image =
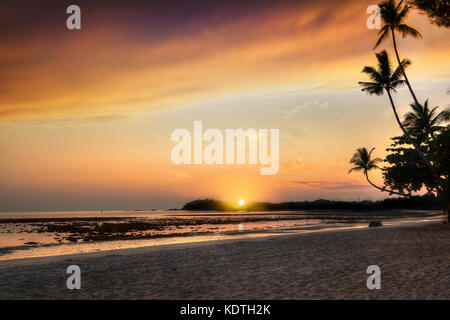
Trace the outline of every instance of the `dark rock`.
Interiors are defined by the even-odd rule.
[[[76,242],[79,240],[77,238],[69,236],[70,237],[68,237],[65,239],[71,242]]]
[[[379,221],[372,221],[370,222],[368,227],[380,227],[384,225]]]

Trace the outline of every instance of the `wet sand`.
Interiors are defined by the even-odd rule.
[[[428,223],[349,230],[339,230],[315,233],[205,242],[120,250],[79,255],[4,261],[0,263],[0,299],[7,299],[450,299],[450,228],[448,224]],[[67,290],[66,285],[66,267],[72,264],[79,265],[82,273],[80,290]],[[368,290],[366,286],[367,275],[366,270],[369,265],[378,265],[381,269],[381,290]]]

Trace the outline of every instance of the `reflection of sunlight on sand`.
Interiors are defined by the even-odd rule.
[[[7,260],[40,257],[66,255],[97,252],[108,252],[116,250],[158,246],[177,244],[183,244],[225,240],[286,236],[298,234],[302,234],[326,232],[348,231],[367,228],[367,223],[358,222],[353,224],[335,224],[331,227],[327,227],[323,224],[317,224],[305,226],[298,225],[294,226],[280,227],[276,229],[244,231],[244,223],[238,225],[237,231],[233,231],[203,235],[198,235],[138,240],[121,240],[86,243],[70,243],[53,246],[30,247],[25,250],[17,250],[7,254],[0,256],[0,260]],[[383,222],[384,226],[390,227],[440,221],[442,218],[411,218],[409,219],[400,219]]]
[[[273,233],[265,232],[263,233],[233,235],[219,234],[211,235],[191,236],[179,237],[161,238],[145,240],[128,240],[110,241],[90,243],[82,243],[64,244],[56,246],[32,247],[26,250],[18,250],[6,255],[0,256],[0,260],[6,260],[39,257],[76,254],[85,253],[104,251],[106,252],[115,250],[136,248],[154,246],[189,243],[236,239],[262,237],[280,235],[277,233]]]

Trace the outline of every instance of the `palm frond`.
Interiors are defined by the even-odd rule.
[[[409,12],[412,7],[408,5],[405,5],[400,11],[401,5],[403,1],[402,2],[401,0],[396,9],[397,13],[397,20],[399,23],[405,21],[407,17],[409,13]]]
[[[354,171],[363,171],[366,173],[370,170],[375,169],[379,169],[378,165],[376,164],[382,161],[380,158],[371,159],[371,155],[375,148],[372,148],[369,153],[367,149],[368,148],[362,147],[358,148],[350,160],[349,164],[350,163],[355,165],[355,167],[351,168],[349,172],[348,171],[349,174]]]
[[[385,77],[388,75],[390,76],[392,72],[392,66],[389,59],[389,56],[386,50],[383,50],[375,54],[378,61],[378,72],[382,75],[380,76]]]
[[[373,67],[369,66],[365,66],[362,71],[362,73],[369,75],[370,79],[376,82],[378,82],[382,79],[382,75]]]
[[[442,111],[439,115],[439,118],[441,119],[441,123],[442,122],[450,121],[450,107],[447,107],[446,109]]]
[[[404,80],[396,80],[398,81],[394,81],[390,83],[389,87],[392,91],[396,92],[396,88],[400,87],[406,84],[406,81]]]
[[[374,50],[381,45],[381,43],[389,37],[390,32],[390,26],[385,24],[378,34],[380,35],[380,36],[373,48],[373,50]]]
[[[396,81],[401,79],[403,75],[403,70],[404,72],[407,68],[409,66],[412,64],[411,60],[407,59],[403,59],[401,62],[401,63],[392,74],[391,79],[391,81]]]
[[[348,175],[349,174],[352,172],[357,171],[355,172],[361,171],[364,169],[361,167],[355,167],[351,169],[348,171]]]
[[[367,93],[371,95],[375,94],[375,95],[379,96],[383,95],[384,89],[384,87],[380,86],[374,86],[372,87],[362,88],[361,91]]]
[[[410,36],[416,39],[421,38],[422,38],[422,36],[419,31],[405,24],[400,24],[395,27],[395,29],[401,33],[403,38],[407,37],[405,36]]]

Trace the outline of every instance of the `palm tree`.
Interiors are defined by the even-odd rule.
[[[399,66],[392,72],[392,66],[387,52],[384,50],[375,54],[378,61],[378,64],[377,68],[369,66],[364,67],[362,72],[367,74],[373,82],[358,82],[363,87],[361,91],[371,94],[375,94],[381,96],[385,92],[387,93],[396,119],[408,142],[413,145],[417,153],[433,174],[434,179],[439,189],[442,185],[440,176],[432,166],[429,160],[425,156],[421,149],[419,144],[413,139],[411,137],[401,121],[398,115],[392,96],[391,92],[396,92],[396,88],[406,83],[405,80],[401,80],[403,71],[411,62],[407,59],[401,61]]]
[[[395,0],[386,0],[379,4],[381,18],[385,24],[379,33],[380,37],[374,47],[375,50],[381,43],[392,35],[393,43],[397,59],[399,65],[401,65],[401,60],[398,52],[395,35],[395,31],[400,32],[403,38],[407,36],[411,36],[414,38],[422,38],[421,34],[415,29],[404,23],[412,7],[407,4],[402,6],[404,0],[401,0],[398,5],[397,5]],[[416,104],[420,104],[419,103],[407,77],[406,73],[403,67],[401,67],[401,71],[411,94]]]
[[[408,131],[412,133],[419,134],[425,134],[426,136],[430,135],[436,143],[436,137],[434,132],[440,129],[439,124],[443,122],[448,118],[448,114],[449,110],[444,110],[438,113],[436,112],[439,107],[435,107],[430,110],[427,99],[423,105],[417,104],[416,103],[410,104],[412,111],[408,112],[404,117],[403,124]]]
[[[442,120],[444,121],[448,121],[446,122],[450,121],[450,107],[447,107],[443,112],[442,116]]]
[[[371,159],[371,155],[375,148],[372,148],[369,153],[365,146],[357,149],[350,161],[351,165],[352,164],[356,166],[349,170],[348,174],[354,171],[363,171],[364,175],[369,183],[369,184],[378,189],[384,192],[388,192],[391,194],[395,194],[403,196],[411,196],[411,194],[405,194],[386,189],[387,188],[377,186],[369,179],[368,172],[374,169],[379,169],[377,164],[382,161],[380,158]]]

